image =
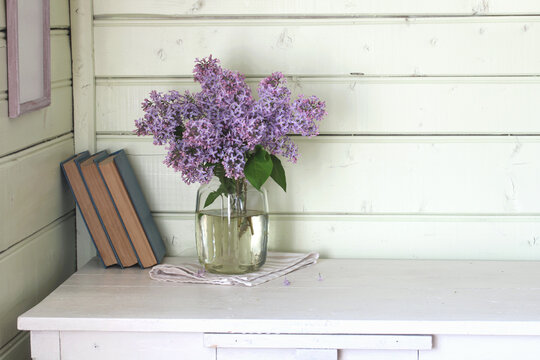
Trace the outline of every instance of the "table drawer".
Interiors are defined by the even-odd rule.
[[[208,348],[203,346],[203,333],[148,332],[107,332],[85,331],[71,331],[58,333],[54,344],[60,353],[51,355],[49,351],[34,351],[34,344],[39,342],[33,342],[36,338],[32,337],[33,357],[37,360],[169,360],[174,359],[215,360],[215,349]],[[49,335],[47,339],[51,345],[53,343]],[[48,335],[44,332],[41,337]]]
[[[419,360],[509,360],[513,359],[522,360],[540,360],[540,336],[491,336],[471,335],[467,336],[459,335],[436,335],[434,338],[435,345],[433,351],[419,351]]]
[[[241,360],[245,359],[270,360],[351,360],[374,359],[417,360],[418,350],[429,350],[432,346],[432,337],[428,335],[332,335],[278,334],[230,334],[218,333],[210,334],[206,333],[204,337],[204,346],[216,348],[217,360]]]
[[[216,352],[216,359],[219,360],[310,360],[404,360],[418,360],[418,351],[410,350],[347,350],[325,349],[264,349],[232,348],[218,348]]]

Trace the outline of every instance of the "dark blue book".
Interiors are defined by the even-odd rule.
[[[77,163],[90,158],[89,152],[85,151],[70,158],[62,162],[60,165],[69,185],[75,199],[78,208],[92,240],[97,251],[98,256],[105,267],[117,264],[119,264],[118,258],[110,242],[109,238],[98,214],[93,204],[89,193],[86,187],[82,176],[78,168]]]
[[[98,162],[98,167],[112,197],[133,246],[138,256],[141,266],[145,268],[155,265],[161,262],[166,252],[166,248],[160,233],[155,223],[147,202],[131,166],[124,151],[120,150],[112,154],[108,157]]]

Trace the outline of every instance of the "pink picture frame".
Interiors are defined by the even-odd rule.
[[[49,0],[6,0],[7,35],[8,83],[8,114],[10,118],[15,118],[22,114],[48,106],[51,102],[51,74],[50,51],[50,5]]]

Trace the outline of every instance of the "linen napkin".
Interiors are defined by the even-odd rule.
[[[250,287],[258,285],[282,276],[299,269],[316,263],[319,257],[318,253],[299,254],[295,253],[268,252],[266,262],[258,271],[251,273],[239,275],[224,275],[205,272],[203,267],[196,261],[191,261],[178,265],[162,264],[154,266],[149,273],[150,277],[155,280],[171,282],[222,285],[237,285]]]

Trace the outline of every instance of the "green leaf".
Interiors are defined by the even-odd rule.
[[[209,163],[202,166],[214,166],[213,172],[216,177],[220,180],[221,186],[224,186],[223,192],[229,193],[233,193],[235,188],[235,183],[234,179],[227,178],[225,175],[225,170],[222,164],[220,163]]]
[[[262,147],[258,145],[255,149],[255,151],[248,159],[244,168],[244,173],[247,179],[255,188],[260,189],[263,184],[270,176],[272,172],[273,166],[273,162],[271,158],[269,153],[265,151]]]
[[[222,185],[219,186],[218,189],[212,192],[208,195],[204,205],[204,209],[205,208],[213,203],[221,194],[225,193],[225,188],[222,183]]]
[[[223,165],[220,163],[215,163],[217,164],[212,164],[210,165],[214,165],[214,175],[220,179],[220,180],[225,177],[225,171]]]
[[[281,163],[280,159],[275,156],[276,155],[271,155],[272,163],[273,161],[273,166],[271,174],[272,179],[286,192],[286,180],[285,171]]]

